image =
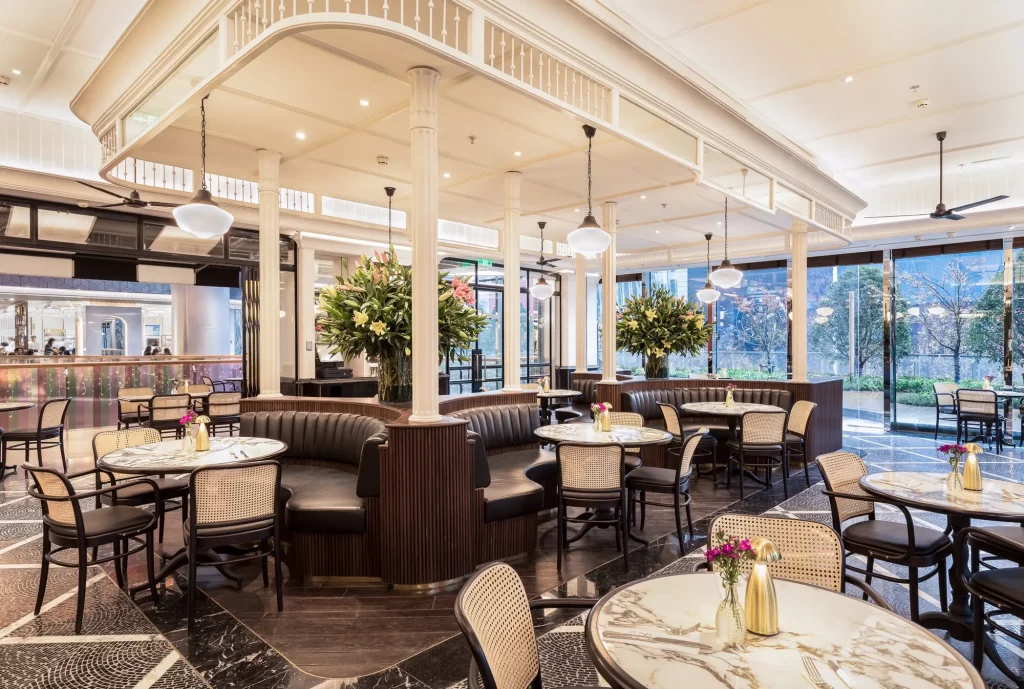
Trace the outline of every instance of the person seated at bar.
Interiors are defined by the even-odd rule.
[[[44,355],[55,355],[54,347],[55,343],[55,338],[50,337],[47,341],[44,347]]]
[[[169,356],[173,354],[172,353],[171,350],[167,347],[166,346],[163,350],[163,355]]]
[[[147,345],[143,353],[144,356],[149,356],[153,354],[153,350],[152,346]]]

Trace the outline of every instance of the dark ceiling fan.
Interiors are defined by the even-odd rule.
[[[940,149],[940,168],[939,172],[940,192],[940,199],[934,212],[930,214],[922,213],[914,214],[871,216],[866,217],[871,218],[921,217],[926,216],[937,219],[960,220],[964,218],[959,212],[998,201],[1008,198],[1008,195],[1001,195],[947,209],[942,201],[943,193],[943,143],[946,137],[946,131],[941,131],[936,134]]]
[[[119,202],[115,203],[93,206],[96,208],[107,208],[124,206],[126,207],[140,209],[148,207],[154,207],[175,208],[182,204],[141,200],[139,193],[135,190],[131,190],[129,196],[124,196],[93,185],[83,181],[78,180],[79,183],[92,189],[114,197],[119,199]]]
[[[560,259],[556,258],[545,258],[543,253],[544,245],[544,229],[546,225],[546,221],[539,221],[538,226],[540,230],[540,240],[541,244],[540,251],[540,257],[536,264],[542,267],[545,267],[556,264]]]

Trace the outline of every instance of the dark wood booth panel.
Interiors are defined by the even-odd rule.
[[[380,537],[380,500],[376,498],[367,498],[363,501],[366,512],[366,531],[362,533],[306,533],[282,531],[282,539],[285,544],[285,556],[291,574],[309,580],[334,577],[377,580],[381,578],[379,547]]]

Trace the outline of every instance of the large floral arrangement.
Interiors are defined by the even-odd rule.
[[[348,358],[365,354],[378,359],[378,374],[381,400],[386,401],[408,401],[411,397],[412,284],[410,267],[399,263],[392,248],[389,252],[375,252],[372,257],[363,256],[357,269],[334,286],[321,291],[320,304],[323,310],[321,338],[332,346],[332,351]],[[438,310],[439,360],[445,357],[459,361],[467,359],[461,351],[470,347],[486,326],[487,317],[474,310],[474,290],[456,276],[449,284],[446,273],[438,273]]]
[[[647,357],[645,372],[648,378],[667,378],[668,365],[667,361],[670,354],[696,355],[706,344],[711,333],[711,327],[706,325],[703,308],[699,305],[673,296],[665,287],[653,287],[646,296],[635,296],[627,299],[618,317],[617,330],[617,348],[632,354],[641,354]]]

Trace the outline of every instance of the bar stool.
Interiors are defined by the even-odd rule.
[[[66,417],[71,398],[58,398],[47,401],[40,409],[37,428],[32,430],[7,431],[0,436],[0,477],[6,472],[8,450],[24,450],[26,466],[30,460],[30,451],[34,445],[36,450],[39,466],[43,467],[42,450],[55,447],[59,448],[64,473],[68,469],[63,440]]]

